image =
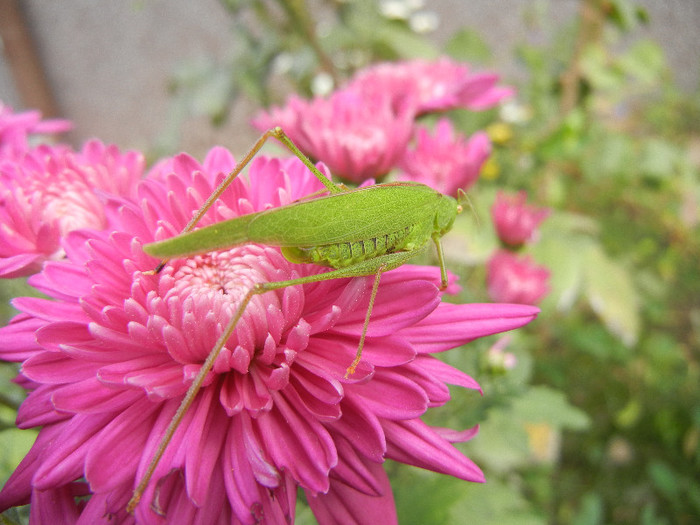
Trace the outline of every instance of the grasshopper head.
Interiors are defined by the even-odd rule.
[[[445,195],[441,195],[441,199],[438,201],[435,219],[435,230],[441,236],[448,232],[453,226],[456,216],[462,211],[462,207],[457,200],[452,197]]]

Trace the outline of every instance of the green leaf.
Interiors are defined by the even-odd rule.
[[[384,24],[378,28],[376,35],[377,42],[385,45],[394,51],[400,57],[410,57],[430,59],[435,59],[439,54],[438,50],[423,37],[412,32],[403,27],[391,24]]]
[[[609,0],[608,5],[609,12],[608,16],[622,31],[628,31],[636,26],[640,22],[645,22],[648,15],[643,9],[635,5],[636,2],[628,0]]]
[[[536,386],[531,388],[513,402],[512,411],[523,421],[531,423],[546,423],[554,427],[575,430],[582,430],[588,427],[590,422],[588,416],[582,411],[568,402],[564,393],[545,386]]]
[[[572,525],[598,525],[604,523],[604,516],[603,501],[599,494],[595,493],[587,493],[582,499],[580,508],[576,516],[572,521]]]
[[[582,215],[556,211],[542,224],[540,241],[532,246],[531,251],[536,261],[550,269],[551,273],[550,283],[551,291],[549,295],[545,300],[544,305],[553,303],[558,311],[569,311],[580,295],[583,287],[584,277],[583,261],[580,254],[586,250],[593,242],[590,235],[597,233],[599,228],[597,222],[588,217]]]
[[[531,510],[531,504],[517,492],[516,488],[496,479],[489,479],[485,485],[472,484],[464,492],[464,496],[450,508],[448,524],[453,525],[462,525],[469,523],[484,525],[543,525],[548,521]]]
[[[456,478],[388,462],[388,470],[393,473],[391,478],[398,514],[398,521],[403,525],[447,524],[461,525],[468,523],[483,525],[544,525],[545,521],[534,512],[532,504],[520,494],[517,483],[509,484],[502,482],[494,476],[489,476],[485,484],[469,483]]]
[[[636,165],[638,161],[638,153],[634,147],[632,140],[625,134],[613,132],[605,132],[597,135],[590,147],[586,149],[581,168],[587,180],[593,182],[605,181],[613,177],[628,179],[636,175]]]
[[[483,39],[480,34],[475,31],[468,29],[462,29],[454,34],[450,39],[445,46],[445,52],[449,55],[457,60],[483,64],[489,60],[491,56],[491,51],[488,45]]]
[[[30,449],[38,434],[36,430],[28,430],[10,429],[0,432],[0,448],[3,452],[0,455],[0,486],[4,484],[21,461]]]
[[[662,50],[658,44],[649,40],[644,40],[634,44],[625,54],[620,57],[619,62],[621,70],[627,75],[644,84],[652,85],[658,82],[666,71],[666,61]]]
[[[468,443],[468,455],[477,459],[477,462],[497,472],[505,472],[526,464],[530,457],[529,439],[522,420],[516,410],[505,410],[495,409],[490,412],[487,420],[480,424],[478,436]]]
[[[659,461],[653,461],[648,467],[648,473],[656,488],[670,500],[674,500],[678,498],[681,491],[677,474],[665,462]]]
[[[623,265],[608,258],[599,245],[591,243],[586,251],[581,254],[585,274],[584,292],[592,308],[611,332],[621,339],[624,344],[631,346],[636,343],[640,327],[639,310],[639,301],[635,287],[629,272]]]
[[[579,255],[581,242],[591,242],[580,236],[567,235],[547,235],[543,234],[542,239],[532,250],[535,260],[550,269],[550,293],[542,306],[553,304],[558,311],[569,311],[581,292],[583,281],[583,266]]]
[[[396,475],[391,476],[392,486],[396,502],[399,521],[402,525],[421,525],[427,523],[445,523],[448,518],[449,510],[455,501],[462,497],[470,490],[471,484],[461,480],[447,476],[402,465],[395,465],[389,462],[388,467],[395,467]]]
[[[676,172],[675,168],[680,160],[681,154],[677,147],[663,140],[651,138],[643,144],[639,166],[640,171],[649,177],[660,179],[669,178]]]
[[[582,54],[580,63],[582,72],[586,79],[597,89],[613,90],[617,90],[621,88],[625,81],[625,76],[617,67],[613,67],[612,60],[608,50],[602,45],[592,44],[586,47]]]

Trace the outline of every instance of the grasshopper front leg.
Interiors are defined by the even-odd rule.
[[[289,138],[280,127],[275,127],[265,132],[255,143],[233,170],[219,185],[207,199],[201,207],[185,227],[181,233],[185,233],[191,230],[201,219],[204,215],[240,173],[255,156],[267,141],[269,138],[273,137],[283,144],[287,149],[301,160],[312,173],[326,188],[330,193],[338,193],[347,191],[335,184],[322,174],[316,167],[296,146]]]
[[[324,186],[326,191],[333,193],[342,193],[349,190],[343,184],[337,185],[323,175],[307,156],[302,153],[280,127],[275,127],[262,134],[243,158],[216,188],[192,217],[180,233],[183,234],[191,231],[241,172],[250,162],[270,138],[275,138],[300,160]],[[168,261],[163,259],[152,273],[159,273]]]

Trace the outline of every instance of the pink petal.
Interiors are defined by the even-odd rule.
[[[386,451],[386,442],[383,428],[380,421],[368,408],[353,397],[346,397],[342,402],[343,417],[327,425],[332,432],[342,436],[363,456],[374,462],[383,462]]]
[[[315,495],[306,490],[307,500],[319,523],[331,523],[339,525],[369,525],[398,523],[393,496],[388,478],[381,464],[366,462],[366,467],[374,473],[375,478],[382,488],[382,494],[377,496],[364,494],[338,480],[333,479],[330,489],[326,495]]]
[[[477,390],[481,393],[483,393],[478,383],[473,378],[462,372],[431,356],[422,355],[415,364],[420,367],[433,377],[446,383],[463,387]]]
[[[467,304],[459,305],[443,303],[438,306],[435,313],[412,327],[405,328],[401,334],[409,339],[418,352],[431,353],[445,351],[467,343],[477,338],[518,328],[534,320],[539,312],[538,308],[526,305],[490,303],[482,304]]]
[[[67,357],[62,354],[49,352],[44,352],[35,355],[26,360],[22,366],[22,373],[31,379],[43,383],[58,384],[87,379],[95,376],[96,366],[93,362],[80,361]]]
[[[45,491],[39,490],[33,490],[31,501],[32,511],[31,515],[32,519],[32,523],[43,524],[59,523],[64,524],[76,524],[80,513],[75,501],[75,496],[70,485],[63,486],[53,487]]]
[[[44,427],[40,432],[33,446],[7,481],[0,492],[0,513],[11,507],[28,504],[30,500],[32,490],[31,481],[42,460],[42,455],[44,451],[62,432],[62,425],[50,425]]]
[[[56,387],[52,385],[40,385],[33,390],[19,408],[17,419],[17,424],[18,428],[30,428],[38,426],[44,426],[60,422],[69,418],[70,414],[57,411],[50,400]]]
[[[76,415],[63,425],[60,439],[56,439],[44,452],[42,464],[37,470],[33,480],[34,487],[39,490],[44,490],[67,483],[82,476],[85,456],[89,450],[95,435],[112,419],[113,415],[108,413],[99,415]]]
[[[23,277],[34,273],[40,269],[40,263],[46,258],[46,254],[25,253],[7,257],[0,259],[0,278],[14,278]]]
[[[202,506],[207,502],[214,470],[218,467],[228,425],[227,418],[220,405],[214,401],[215,388],[205,388],[197,398],[196,405],[190,408],[194,413],[188,431],[185,465],[187,493],[195,505]]]
[[[333,442],[326,429],[321,426],[319,422],[298,413],[281,394],[275,394],[274,399],[276,411],[263,414],[256,420],[263,441],[269,454],[278,468],[285,469],[303,486],[313,491],[322,492],[328,490],[328,472],[337,462],[337,455]]]
[[[398,373],[389,369],[382,369],[377,371],[371,381],[365,384],[347,387],[348,395],[352,394],[360,398],[369,411],[381,418],[398,419],[410,419],[422,416],[427,409],[428,398],[425,392],[409,379]]]
[[[35,331],[45,325],[45,321],[38,319],[29,317],[24,314],[20,314],[13,319],[7,326],[0,328],[0,356],[3,360],[13,362],[22,362],[41,351],[41,349],[36,341]]]
[[[406,282],[390,282],[386,285],[380,281],[380,286],[371,315],[367,333],[367,337],[376,337],[390,335],[405,327],[414,325],[417,321],[425,317],[435,309],[440,300],[437,292],[437,288],[433,283],[422,281],[415,281],[411,283],[411,297],[406,296]],[[364,325],[369,296],[367,295],[361,306],[343,316],[341,320],[335,325],[334,330],[340,333],[360,334]]]
[[[141,458],[148,435],[149,425],[153,420],[152,416],[158,407],[157,403],[152,403],[142,396],[141,400],[133,404],[127,409],[114,416],[96,435],[85,458],[85,475],[93,491],[98,492],[106,492],[122,484],[133,482],[137,464]]]
[[[110,388],[99,381],[94,376],[85,380],[67,384],[54,389],[51,399],[56,409],[62,411],[87,413],[114,412],[120,411],[130,406],[143,396],[142,391]]]
[[[387,457],[402,462],[469,481],[480,482],[484,481],[483,473],[474,463],[463,455],[446,440],[419,419],[404,421],[385,421],[384,426],[388,444]]]
[[[72,303],[67,303],[32,297],[18,297],[11,302],[15,308],[27,314],[46,321],[68,321],[85,323],[86,320],[85,315],[79,305]]]

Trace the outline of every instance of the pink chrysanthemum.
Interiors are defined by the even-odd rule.
[[[483,480],[480,470],[450,443],[469,439],[476,430],[461,432],[428,427],[419,417],[430,407],[442,405],[450,398],[446,383],[477,389],[475,380],[431,356],[482,336],[516,328],[535,318],[536,307],[498,304],[441,304],[436,267],[403,266],[382,276],[361,363],[350,380],[342,377],[354,356],[362,328],[372,277],[335,280],[288,288],[254,297],[165,453],[133,518],[123,510],[183,395],[243,295],[254,282],[287,279],[327,271],[317,266],[289,264],[276,248],[251,244],[212,254],[170,261],[159,275],[146,274],[158,262],[142,253],[141,244],[177,233],[234,163],[229,153],[216,148],[201,165],[185,155],[159,168],[159,176],[140,184],[137,203],[113,200],[107,206],[108,230],[73,232],[62,240],[67,259],[49,262],[29,282],[51,299],[19,298],[13,303],[21,312],[0,334],[0,357],[24,363],[21,370],[32,390],[19,411],[19,427],[42,427],[37,442],[0,493],[0,510],[32,500],[32,512],[48,522],[79,523],[292,523],[297,489],[302,488],[320,523],[394,523],[396,519],[391,488],[381,463],[388,458],[474,481]],[[203,220],[204,224],[290,202],[322,188],[319,182],[297,161],[260,158],[251,165],[249,181],[239,177]]]
[[[0,101],[0,157],[17,156],[30,148],[29,142],[30,136],[39,134],[46,135],[60,133],[70,130],[72,126],[69,121],[60,119],[42,120],[40,111],[31,111],[16,113],[11,108]]]
[[[325,163],[336,176],[355,182],[360,182],[372,178],[381,178],[394,167],[404,152],[413,131],[414,109],[411,97],[404,97],[400,102],[387,94],[378,93],[374,96],[368,96],[356,90],[347,89],[334,92],[329,98],[318,98],[308,101],[292,96],[285,107],[273,109],[260,115],[253,121],[253,125],[263,131],[279,125],[304,153]]]
[[[526,204],[527,195],[524,190],[515,195],[507,195],[499,191],[491,210],[494,223],[498,237],[505,244],[516,247],[528,242],[535,240],[540,223],[548,217],[551,210],[532,206]]]
[[[404,98],[408,95],[416,98],[417,112],[420,114],[457,108],[464,108],[472,110],[482,110],[492,107],[505,98],[513,95],[514,91],[511,87],[496,86],[500,76],[492,73],[473,73],[466,64],[456,62],[448,58],[432,61],[417,59],[408,61],[380,63],[360,71],[352,78],[349,87],[373,95],[379,93],[389,93],[396,97]]]
[[[520,258],[513,253],[503,250],[499,250],[492,256],[487,264],[487,287],[489,295],[493,301],[535,305],[549,293],[549,287],[550,272],[546,267],[536,265],[529,256]]]
[[[398,178],[402,180],[414,180],[425,184],[445,194],[456,196],[458,189],[468,189],[477,179],[481,168],[491,151],[491,144],[487,134],[483,132],[478,132],[468,139],[459,134],[455,134],[451,122],[447,119],[441,119],[437,124],[434,136],[430,135],[426,128],[417,129],[415,149],[406,151],[399,164],[403,171]]]
[[[0,159],[0,265],[0,277],[8,278],[28,275],[37,271],[45,260],[61,258],[64,254],[59,240],[71,231],[82,228],[104,229],[106,222],[101,193],[125,196],[134,195],[137,182],[142,176],[144,160],[140,153],[132,152],[122,153],[114,146],[108,146],[94,140],[85,144],[81,152],[75,152],[64,146],[41,145],[14,158]]]

